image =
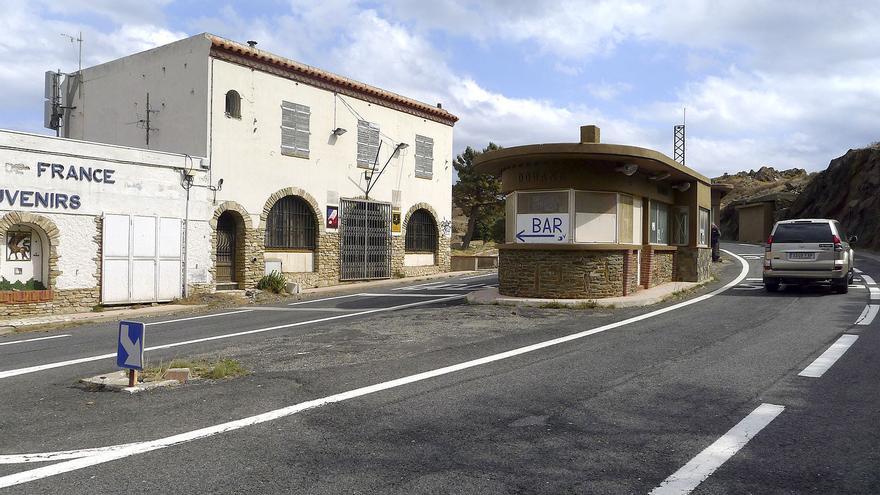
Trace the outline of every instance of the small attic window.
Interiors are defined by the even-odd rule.
[[[239,93],[235,90],[231,90],[226,93],[225,106],[225,113],[227,117],[241,119],[241,98]]]

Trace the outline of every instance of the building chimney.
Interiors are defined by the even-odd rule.
[[[439,103],[439,101],[436,105],[436,106],[438,109],[442,109],[442,103]]]
[[[247,43],[251,48],[255,48],[258,43],[257,42],[257,41],[252,40],[248,40]]]
[[[585,126],[581,126],[580,131],[580,143],[585,144],[596,144],[600,143],[600,128],[595,125],[587,125]]]

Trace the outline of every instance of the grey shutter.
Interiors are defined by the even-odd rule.
[[[415,176],[421,178],[432,178],[433,156],[433,139],[425,136],[416,135],[415,140]]]
[[[304,105],[283,101],[282,104],[282,141],[281,146],[283,154],[308,158],[309,152],[309,139],[310,133],[309,128],[310,112],[310,108]]]
[[[379,126],[366,121],[358,120],[358,127],[357,152],[357,164],[361,167],[371,168],[375,161],[379,146]]]

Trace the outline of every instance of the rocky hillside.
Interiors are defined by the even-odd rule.
[[[737,204],[762,198],[776,198],[777,210],[777,218],[784,218],[788,215],[787,210],[794,200],[807,186],[815,174],[809,174],[803,169],[796,168],[778,171],[768,166],[764,166],[756,170],[745,171],[734,174],[728,174],[715,178],[712,182],[723,183],[733,186],[733,190],[722,199],[721,208],[720,228],[725,239],[736,239],[738,232],[738,220],[735,208]]]
[[[785,218],[833,218],[839,220],[851,235],[855,234],[860,238],[856,246],[880,250],[880,195],[877,190],[880,186],[880,144],[875,144],[870,147],[849,151],[844,155],[831,161],[827,169],[815,177],[786,211]]]

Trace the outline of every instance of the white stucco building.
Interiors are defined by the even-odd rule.
[[[309,66],[242,44],[204,33],[81,71],[82,76],[64,89],[68,106],[76,107],[64,116],[64,137],[206,157],[201,163],[212,192],[210,209],[202,218],[210,225],[211,259],[206,282],[222,288],[252,286],[266,271],[277,270],[307,286],[448,270],[452,172],[452,130],[457,118],[446,110]]]
[[[183,296],[186,292],[209,288],[211,264],[211,233],[208,222],[212,210],[205,172],[198,168],[198,161],[183,155],[0,130],[0,236],[4,241],[0,262],[0,316],[47,313],[52,311],[87,310],[98,304],[120,304],[168,301]]]

